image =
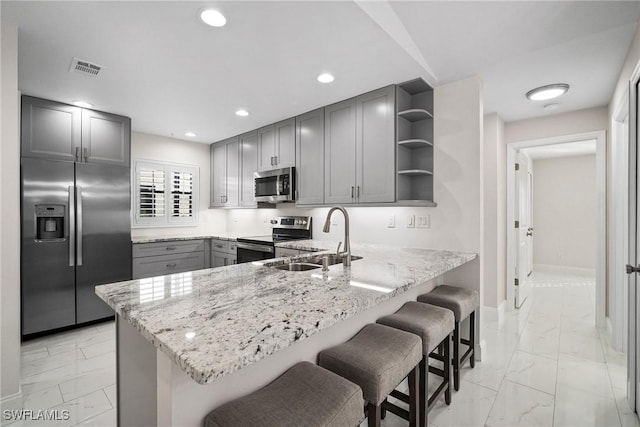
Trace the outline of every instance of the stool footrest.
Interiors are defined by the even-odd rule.
[[[436,374],[443,378],[445,378],[445,375],[444,370],[437,368],[433,366],[429,366],[429,372],[432,373]]]
[[[462,356],[460,360],[460,365],[461,365],[470,357],[473,352],[473,348],[469,348]]]
[[[410,399],[408,395],[397,390],[393,390],[389,395],[403,402],[408,404],[410,403]]]
[[[443,381],[438,387],[434,393],[429,397],[427,405],[427,412],[429,412],[432,408],[435,403],[440,396],[448,385],[448,381]]]
[[[467,339],[461,338],[460,337],[460,342],[465,345],[469,346],[471,345],[471,341]]]
[[[444,362],[445,360],[445,356],[443,355],[438,354],[434,352],[432,352],[429,356],[429,357],[439,361]]]
[[[410,412],[393,404],[385,400],[381,405],[382,409],[386,410],[393,413],[398,416],[408,421],[410,420]]]

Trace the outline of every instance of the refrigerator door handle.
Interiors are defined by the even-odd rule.
[[[75,225],[75,191],[74,186],[68,186],[68,205],[69,237],[69,266],[71,267],[75,266]]]
[[[82,188],[79,186],[77,186],[77,223],[77,266],[82,266],[83,260],[83,251],[82,247],[83,235],[83,212],[82,205],[83,207],[82,196]]]

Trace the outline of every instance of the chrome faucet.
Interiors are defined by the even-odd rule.
[[[345,239],[344,247],[346,255],[342,265],[349,267],[351,264],[351,253],[349,235],[349,217],[347,211],[342,207],[338,206],[336,207],[332,207],[329,211],[322,231],[329,234],[331,222],[331,217],[334,211],[337,210],[341,211],[343,213],[345,220]],[[338,245],[338,253],[339,251],[340,245]]]

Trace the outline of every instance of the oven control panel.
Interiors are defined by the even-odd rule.
[[[297,229],[309,230],[311,227],[311,217],[305,216],[285,216],[281,217],[277,217],[276,219],[271,220],[271,224],[273,224],[274,228]]]

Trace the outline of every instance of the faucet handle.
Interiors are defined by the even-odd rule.
[[[340,252],[340,248],[342,244],[341,240],[338,244],[336,251],[336,255],[339,255]]]

